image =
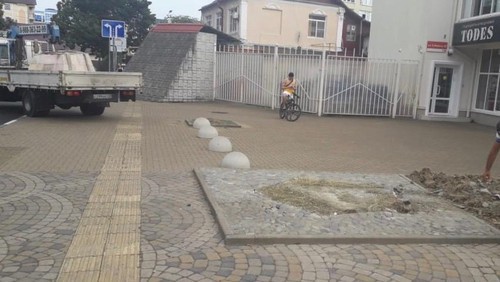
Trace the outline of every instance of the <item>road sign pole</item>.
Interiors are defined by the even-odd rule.
[[[109,45],[108,60],[108,72],[111,72],[111,44],[107,44]],[[111,39],[112,38],[108,38],[108,43]]]
[[[115,37],[113,37],[113,71],[116,71],[117,61],[117,49],[116,44]]]

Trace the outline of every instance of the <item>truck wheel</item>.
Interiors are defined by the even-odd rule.
[[[105,109],[105,106],[103,106],[95,104],[82,104],[80,107],[80,109],[83,115],[90,116],[95,116],[102,115]]]
[[[35,94],[33,91],[28,90],[23,93],[22,100],[23,109],[25,114],[30,117],[34,117],[38,116],[37,113],[38,107]]]
[[[24,112],[27,116],[32,117],[35,115],[35,100],[33,92],[29,91],[27,91],[23,93],[22,100],[22,104]]]
[[[29,90],[27,90],[23,93],[22,98],[22,103],[24,112],[27,116],[32,117],[37,117],[46,116],[50,113],[50,109],[40,109],[41,107],[41,103],[40,98],[37,98],[34,91]]]

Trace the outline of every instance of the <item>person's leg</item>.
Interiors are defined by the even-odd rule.
[[[280,106],[282,107],[286,104],[287,98],[288,96],[286,91],[282,93],[281,96],[281,102]]]

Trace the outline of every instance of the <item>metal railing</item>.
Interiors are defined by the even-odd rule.
[[[294,72],[299,85],[297,92],[301,97],[299,101],[303,111],[318,114],[405,117],[415,117],[417,102],[417,86],[419,65],[418,61],[404,61],[340,56],[329,54],[325,51],[309,50],[269,46],[248,47],[240,46],[226,48],[217,48],[216,55],[214,99],[250,104],[274,108],[278,107],[280,91],[280,82],[286,77],[289,72]]]

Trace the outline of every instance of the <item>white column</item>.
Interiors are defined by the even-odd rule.
[[[240,7],[239,15],[240,33],[240,39],[245,43],[248,37],[248,4],[247,0],[241,0]]]
[[[336,52],[340,52],[341,50],[343,34],[344,30],[343,25],[344,27],[344,19],[345,9],[341,8],[339,8],[337,13],[338,15],[337,31],[336,42]]]
[[[322,116],[323,108],[324,88],[325,83],[326,67],[326,47],[324,44],[323,49],[322,56],[322,60],[320,74],[320,88],[319,93],[318,112],[318,116]]]

